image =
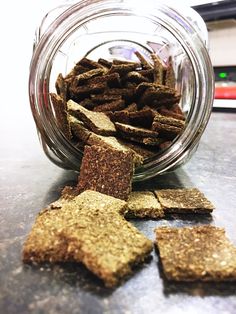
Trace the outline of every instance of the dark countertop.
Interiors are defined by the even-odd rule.
[[[0,313],[96,313],[133,313],[137,314],[146,313],[209,313],[236,313],[236,284],[232,283],[213,284],[207,283],[176,283],[166,282],[162,275],[157,254],[153,251],[151,260],[141,267],[122,285],[113,290],[106,289],[101,282],[81,265],[46,265],[38,266],[23,265],[21,261],[21,249],[26,236],[30,229],[39,210],[57,198],[62,187],[67,184],[73,184],[76,180],[76,175],[70,171],[65,171],[55,166],[45,157],[37,139],[35,128],[29,109],[24,112],[16,111],[12,118],[14,128],[3,134],[3,129],[7,129],[9,122],[4,120],[1,125],[1,133],[2,137],[0,159],[1,170],[0,185],[0,291]],[[186,165],[174,172],[164,175],[145,183],[139,183],[139,187],[198,187],[215,204],[216,209],[212,216],[181,217],[177,216],[157,221],[153,220],[135,220],[134,224],[147,235],[150,239],[154,239],[153,229],[157,226],[166,224],[174,226],[189,225],[208,223],[225,228],[230,239],[236,244],[236,206],[236,114],[215,112],[212,116],[202,139],[198,150],[193,157]],[[20,120],[25,122],[19,125],[15,122]]]

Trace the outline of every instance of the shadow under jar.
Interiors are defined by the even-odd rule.
[[[145,160],[143,165],[137,168],[134,175],[134,181],[144,180],[174,169],[188,160],[197,147],[209,119],[213,101],[214,86],[212,66],[205,45],[193,23],[179,12],[155,1],[138,2],[125,0],[121,1],[106,0],[88,1],[81,1],[70,6],[60,7],[60,13],[45,29],[45,23],[39,28],[34,46],[34,51],[31,63],[29,82],[29,94],[31,107],[43,149],[51,161],[63,168],[79,171],[82,157],[82,152],[71,142],[65,137],[58,127],[49,94],[55,91],[55,82],[59,73],[67,75],[77,62],[84,57],[94,60],[101,58],[110,60],[120,58],[131,61],[136,60],[134,51],[139,51],[147,60],[151,60],[151,54],[156,53],[162,60],[164,65],[171,56],[176,79],[176,89],[181,95],[180,106],[186,117],[185,126],[183,132],[173,140],[169,147],[160,151],[153,157]]]

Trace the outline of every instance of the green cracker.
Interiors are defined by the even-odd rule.
[[[130,217],[131,218],[135,217],[140,218],[160,218],[164,216],[164,213],[159,202],[158,201],[153,192],[149,191],[136,191],[130,193],[127,203],[127,207],[128,209],[126,213],[126,217]]]
[[[24,244],[22,258],[24,262],[42,263],[43,262],[60,262],[69,260],[67,251],[69,243],[59,236],[61,231],[76,223],[80,220],[79,215],[81,209],[90,211],[99,209],[108,210],[112,209],[117,212],[123,214],[126,208],[126,202],[115,198],[92,191],[87,191],[76,197],[74,188],[68,188],[63,191],[62,197],[58,200],[50,204],[47,208],[42,210],[37,217],[35,222]]]
[[[120,151],[111,147],[105,147],[93,145],[91,146],[85,146],[84,153],[81,166],[78,186],[78,190],[81,192],[90,189],[125,200],[127,200],[128,196],[131,191],[131,187],[133,172],[134,171],[133,154],[130,152],[126,152]]]
[[[156,138],[158,135],[159,134],[155,131],[150,130],[145,128],[137,127],[126,124],[124,124],[117,122],[116,121],[115,126],[118,132],[122,133],[120,134],[125,134],[126,136],[135,137],[140,137],[144,138],[149,137]]]
[[[138,152],[127,145],[126,144],[119,141],[114,137],[108,136],[101,136],[91,132],[91,134],[88,139],[87,142],[88,145],[95,145],[104,147],[108,147],[121,151],[125,153],[132,153],[133,157],[133,161],[136,167],[142,164],[144,159],[142,155],[138,153]]]
[[[192,188],[188,189],[167,189],[159,190],[155,191],[157,197],[160,203],[163,208],[165,213],[177,213],[190,214],[194,213],[203,214],[210,213],[214,210],[214,205],[205,197],[203,193],[196,188]]]
[[[63,230],[61,235],[63,239],[69,242],[68,250],[69,258],[84,263],[87,268],[103,280],[108,288],[118,284],[120,280],[132,273],[132,266],[144,261],[152,249],[152,243],[131,224],[124,219],[117,211],[105,209],[89,210],[88,209],[80,211],[80,221],[75,225]]]
[[[194,281],[198,280],[205,281],[236,281],[236,248],[229,240],[226,236],[224,229],[208,225],[204,225],[202,226],[186,227],[182,228],[162,227],[155,229],[156,237],[156,245],[159,251],[160,256],[165,276],[168,280],[181,281]]]
[[[70,114],[81,120],[89,129],[98,134],[103,135],[113,135],[117,132],[114,125],[111,121],[104,113],[100,112],[93,112],[81,106],[75,102],[71,100],[70,99],[67,103],[67,107]]]
[[[152,250],[152,243],[131,224],[124,219],[123,215],[126,208],[126,202],[94,191],[86,191],[77,196],[60,199],[52,204],[49,209],[42,211],[38,217],[24,245],[23,252],[23,262],[63,262],[67,261],[82,262],[91,271],[103,280],[106,286],[110,287],[115,285],[126,276],[132,272],[132,266],[138,263],[143,262]]]

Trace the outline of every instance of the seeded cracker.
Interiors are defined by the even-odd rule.
[[[103,208],[81,210],[78,223],[63,230],[61,237],[69,242],[68,250],[69,258],[79,262],[80,261],[85,264],[87,268],[99,277],[104,280],[106,286],[111,287],[115,285],[125,276],[131,273],[131,269],[132,265],[142,262],[148,256],[152,249],[152,243],[131,224],[124,219],[118,212],[114,210],[113,204],[111,208]],[[89,204],[92,201],[88,199]]]
[[[166,70],[165,79],[165,85],[171,87],[171,88],[175,88],[176,81],[175,76],[175,72],[174,72],[172,59],[170,56],[168,60],[168,65]]]
[[[148,129],[136,127],[129,125],[116,122],[115,125],[118,132],[120,131],[121,133],[132,137],[132,136],[143,137],[152,137],[154,138],[158,136],[158,133],[154,131]]]
[[[75,197],[75,190],[67,188],[67,191],[63,191],[62,197],[58,200],[52,203],[45,209],[40,212],[24,245],[23,250],[23,255],[22,257],[24,262],[59,262],[68,260],[67,251],[68,242],[58,236],[62,230],[70,225],[78,222],[81,209],[88,210],[104,209],[105,210],[114,208],[113,209],[122,214],[124,213],[126,206],[125,202],[106,195],[101,194],[93,191],[87,191]]]
[[[84,263],[92,272],[104,280],[105,284],[110,287],[116,284],[125,276],[131,273],[131,268],[133,265],[143,261],[148,256],[152,249],[152,243],[133,226],[122,217],[126,207],[126,202],[114,198],[94,191],[86,191],[71,199],[60,199],[52,204],[49,209],[42,211],[37,218],[35,223],[24,245],[23,252],[23,262],[63,262],[67,261],[80,262]]]
[[[146,60],[140,52],[136,51],[135,50],[135,54],[141,63],[143,69],[148,70],[152,69],[153,68],[151,64]]]
[[[178,214],[185,213],[196,213],[203,214],[213,212],[214,206],[199,190],[195,188],[190,189],[167,189],[159,190],[155,191],[157,197],[163,208],[165,213],[180,213]]]
[[[69,115],[68,119],[69,121],[70,127],[72,131],[73,136],[77,137],[76,138],[84,143],[86,143],[92,132],[85,128],[82,122],[77,119],[74,117]]]
[[[154,64],[154,82],[158,84],[163,84],[164,68],[161,60],[156,54],[152,54],[151,56]]]
[[[130,152],[125,152],[119,151],[110,147],[102,147],[94,145],[90,147],[85,145],[84,153],[81,166],[78,187],[78,191],[82,192],[88,189],[94,190],[102,193],[116,197],[121,199],[126,200],[131,191],[131,185],[133,173],[133,154]]]
[[[173,138],[180,133],[184,127],[185,123],[183,120],[175,119],[171,117],[167,117],[156,113],[152,126],[152,129],[159,133],[164,135],[169,138]]]
[[[142,164],[144,159],[142,154],[140,154],[126,144],[119,141],[114,137],[108,136],[101,136],[91,132],[91,134],[88,139],[87,142],[88,145],[95,145],[105,147],[110,147],[114,149],[119,150],[126,153],[132,153],[133,157],[133,161],[136,167]]]
[[[145,218],[143,217],[152,218],[160,218],[164,216],[164,213],[159,202],[153,193],[149,191],[138,191],[136,192],[132,192],[129,196],[127,204],[128,210],[126,213],[126,217],[130,217],[130,218],[134,217]]]
[[[180,228],[162,227],[155,229],[156,237],[156,243],[160,256],[163,267],[164,273],[168,280],[185,281],[194,281],[198,280],[207,281],[229,281],[236,280],[236,248],[225,235],[224,229],[208,225]]]
[[[113,135],[117,132],[114,125],[111,121],[104,113],[100,112],[94,112],[90,111],[71,100],[70,99],[67,103],[67,107],[70,114],[83,121],[83,122],[89,129],[98,134],[105,135]]]
[[[99,105],[94,108],[93,111],[100,112],[116,111],[124,109],[125,105],[125,104],[124,100],[121,99],[119,100],[120,99]]]

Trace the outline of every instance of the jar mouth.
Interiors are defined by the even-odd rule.
[[[76,62],[84,56],[93,59],[100,57],[109,59],[121,57],[132,60],[132,51],[137,50],[150,59],[150,54],[156,51],[165,63],[170,54],[172,56],[177,78],[176,88],[182,94],[181,105],[186,115],[186,125],[182,134],[175,138],[170,147],[160,152],[153,158],[145,160],[143,165],[135,170],[134,181],[138,181],[153,177],[158,174],[165,172],[182,163],[186,158],[187,153],[197,145],[210,117],[213,99],[214,87],[212,66],[206,48],[195,30],[186,19],[173,9],[155,3],[155,6],[147,7],[142,11],[140,5],[131,5],[132,1],[123,1],[119,3],[107,0],[100,1],[82,1],[69,8],[52,23],[46,31],[36,47],[32,59],[29,83],[29,92],[32,111],[37,127],[42,138],[50,149],[55,154],[57,159],[62,161],[61,166],[79,171],[82,154],[72,143],[68,141],[57,127],[49,97],[49,93],[55,90],[54,84],[59,73],[67,74]]]

